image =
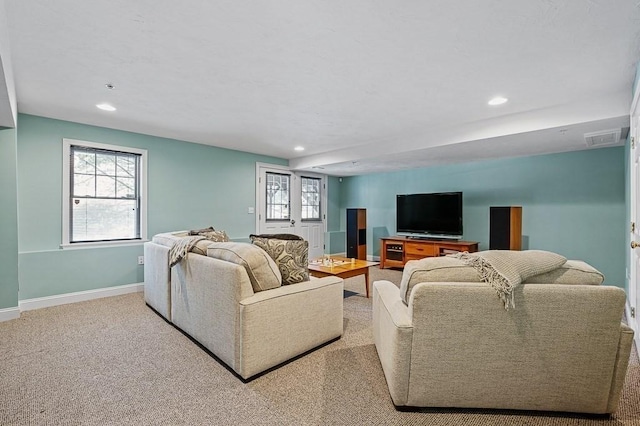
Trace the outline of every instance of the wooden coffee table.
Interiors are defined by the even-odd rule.
[[[341,257],[331,257],[332,262],[328,265],[323,265],[322,259],[314,260],[309,263],[309,271],[312,276],[317,277],[336,276],[344,279],[361,275],[365,276],[366,297],[369,298],[369,267],[374,266],[379,264],[379,262],[373,262],[356,259],[352,261],[352,259]]]

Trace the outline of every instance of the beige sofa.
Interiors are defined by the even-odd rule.
[[[375,344],[393,402],[397,406],[514,409],[594,413],[613,413],[616,409],[625,377],[634,332],[621,322],[626,295],[621,288],[600,285],[522,284],[514,289],[515,308],[507,310],[489,285],[477,282],[422,282],[413,286],[405,301],[398,287],[389,281],[378,281],[373,284],[373,327]]]
[[[200,343],[245,380],[327,342],[340,337],[343,331],[343,280],[335,277],[322,278],[262,291],[254,292],[246,267],[231,262],[191,252],[178,264],[169,269],[169,249],[186,232],[157,234],[151,242],[145,243],[145,284],[144,291],[146,303],[169,321]]]

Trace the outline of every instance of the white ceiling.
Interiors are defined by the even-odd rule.
[[[116,0],[3,0],[9,32],[0,42],[2,64],[11,63],[19,112],[286,158],[293,167],[342,176],[471,160],[587,149],[584,133],[628,127],[632,86],[640,53],[640,8],[637,0],[496,0],[438,1],[226,0],[222,1]],[[486,102],[496,94],[510,98],[508,103],[490,108]],[[94,105],[107,101],[118,108],[112,113],[101,111]],[[292,149],[298,145],[306,147],[300,154]]]

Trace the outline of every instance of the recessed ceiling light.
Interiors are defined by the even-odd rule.
[[[96,104],[96,107],[103,110],[108,111],[115,111],[116,109],[115,107],[109,104],[105,103],[100,103],[102,104]]]
[[[297,146],[293,149],[296,151],[304,151],[305,148],[301,146]]]
[[[508,99],[500,96],[497,96],[488,101],[488,104],[492,106],[500,105],[505,103],[509,100]]]

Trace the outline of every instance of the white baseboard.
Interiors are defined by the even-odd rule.
[[[131,284],[104,288],[43,297],[39,298],[27,299],[19,301],[19,312],[48,307],[91,300],[100,298],[120,295],[144,291],[144,283],[135,283]]]
[[[20,310],[19,307],[11,307],[13,308],[8,308],[0,309],[0,322],[7,321],[19,318],[20,314]]]

